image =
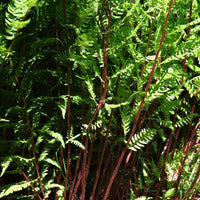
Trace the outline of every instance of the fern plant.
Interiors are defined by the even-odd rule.
[[[122,5],[121,1],[102,0],[88,1],[28,0],[13,0],[0,2],[0,102],[0,160],[1,164],[0,177],[0,198],[21,199],[53,199],[57,200],[86,199],[112,199],[156,199],[194,198],[199,196],[199,179],[200,169],[198,165],[199,143],[199,65],[200,61],[199,50],[199,27],[200,21],[198,0],[130,1],[124,0]]]

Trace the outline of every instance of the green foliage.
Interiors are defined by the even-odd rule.
[[[14,38],[19,31],[21,29],[25,27],[30,21],[31,20],[27,20],[26,17],[31,8],[32,7],[36,5],[37,1],[38,0],[11,0],[8,6],[5,20],[6,24],[6,31],[8,35],[5,37],[9,40],[15,39]]]
[[[148,144],[153,138],[157,131],[154,129],[142,129],[138,134],[134,134],[130,143],[129,148],[130,149],[134,151],[136,151],[140,149],[146,145],[144,144]]]
[[[65,192],[68,198],[70,194],[72,199],[90,199],[93,188],[95,199],[103,199],[109,184],[113,180],[108,199],[122,198],[127,199],[155,199],[158,188],[160,188],[157,198],[167,199],[174,198],[182,198],[184,194],[188,193],[185,197],[190,198],[194,195],[199,196],[199,176],[194,186],[195,176],[198,175],[200,130],[199,126],[200,46],[199,32],[200,32],[199,0],[193,0],[192,14],[190,10],[190,1],[177,0],[172,5],[167,24],[165,20],[168,12],[170,1],[138,1],[123,0],[125,1],[88,0],[84,1],[32,0],[3,0],[0,4],[0,135],[0,160],[1,164],[0,181],[0,198],[23,199],[51,199],[56,198],[62,200]],[[180,182],[175,179],[179,167],[183,167],[183,171],[179,174]],[[152,75],[152,68],[155,62],[157,67]],[[158,60],[155,59],[159,48]],[[161,39],[164,35],[164,39],[161,47]],[[166,29],[163,35],[163,29],[166,24]],[[111,178],[115,172],[117,177]],[[182,160],[186,155],[185,164]],[[176,195],[175,187],[178,183]],[[185,149],[189,152],[187,156]]]
[[[37,181],[37,180],[37,179],[30,182],[23,181],[18,183],[14,183],[16,184],[10,186],[9,188],[5,189],[4,188],[0,194],[0,198],[2,198],[8,196],[13,193],[16,192],[22,191],[22,190],[27,188],[31,186],[30,185]]]

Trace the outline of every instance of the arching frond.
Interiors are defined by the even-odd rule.
[[[128,148],[134,151],[136,151],[142,148],[148,143],[152,140],[155,135],[157,131],[154,129],[142,129],[141,131],[133,136]]]
[[[16,35],[18,31],[27,25],[30,21],[30,19],[26,19],[27,16],[31,8],[36,5],[37,1],[38,0],[11,0],[8,6],[8,9],[6,15],[6,20],[5,18],[6,24],[6,31],[8,35],[5,37],[9,40],[12,40]]]

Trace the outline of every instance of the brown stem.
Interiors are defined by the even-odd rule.
[[[145,55],[142,68],[141,75],[141,79],[143,76],[143,75],[146,63],[146,58],[148,55],[149,45],[152,31],[152,26],[153,22],[152,24],[150,20],[150,31],[147,42]]]
[[[180,182],[181,177],[184,165],[187,158],[190,150],[194,142],[194,140],[193,139],[195,134],[197,130],[200,125],[199,122],[198,124],[197,122],[195,127],[192,131],[191,137],[190,138],[187,143],[185,151],[185,155],[183,159],[181,161],[181,167],[178,167],[178,176],[176,184],[176,188],[174,197],[176,197],[178,190],[178,186]]]
[[[111,187],[116,176],[119,168],[123,159],[125,153],[131,140],[136,128],[139,117],[144,103],[145,98],[149,88],[153,75],[154,72],[156,67],[156,63],[159,55],[159,53],[161,49],[163,41],[165,37],[165,29],[166,29],[169,16],[170,12],[173,2],[173,0],[171,0],[170,3],[167,16],[166,17],[163,31],[161,39],[159,48],[156,54],[152,69],[150,74],[149,79],[147,83],[145,91],[145,95],[142,98],[139,109],[136,116],[132,131],[126,144],[126,145],[123,150],[120,157],[116,167],[111,178],[108,186],[104,197],[103,200],[106,200],[108,197]]]
[[[35,169],[37,174],[41,190],[44,197],[45,197],[45,195],[43,187],[41,180],[39,171],[38,167],[36,154],[35,149],[34,138],[33,131],[31,126],[31,122],[30,122],[28,114],[27,109],[24,93],[24,92],[21,87],[19,80],[14,70],[12,61],[10,61],[10,65],[14,75],[15,79],[20,91],[21,97],[23,103],[25,116],[27,124],[28,124],[28,128],[30,135],[32,139],[31,141],[32,145],[32,153],[33,153]]]
[[[183,62],[183,64],[182,77],[181,81],[181,85],[183,85],[184,75],[185,70],[185,66],[187,58],[187,56],[186,54]],[[190,9],[189,19],[189,23],[191,22],[192,12],[192,8],[193,0],[191,0]],[[187,37],[185,38],[189,38],[190,28],[190,23],[188,27],[187,33]]]
[[[68,28],[67,23],[66,8],[66,4],[65,0],[63,0],[63,8],[64,12],[63,12],[65,24],[65,32],[67,47],[67,64],[66,68],[67,72],[67,95],[68,99],[67,104],[67,137],[68,141],[70,138],[70,63],[69,59],[70,55],[69,50],[70,46],[69,45]],[[66,200],[67,197],[66,197],[68,182],[68,180],[70,172],[70,160],[71,146],[71,142],[69,141],[67,148],[67,168],[65,182],[64,196],[64,200]]]
[[[79,167],[80,160],[81,156],[81,152],[80,151],[79,156],[77,160],[75,171],[74,177],[72,183],[70,187],[70,190],[68,200],[71,200],[74,187],[77,176],[78,171]]]
[[[29,181],[30,183],[30,181],[27,175],[26,174],[18,164],[18,167],[22,174],[28,183]],[[34,193],[35,193],[39,200],[43,200],[42,199],[38,193],[35,189],[33,185],[32,184],[30,185]]]
[[[157,200],[159,196],[160,190],[163,182],[165,171],[165,167],[167,160],[169,152],[171,145],[171,144],[173,133],[172,129],[170,135],[170,137],[169,135],[167,146],[166,153],[164,158],[164,162],[162,168],[161,177],[160,175],[160,180],[157,190],[155,200]]]
[[[123,166],[123,167],[119,180],[118,179],[117,184],[114,191],[117,191],[119,190],[120,184],[125,172],[126,167],[132,155],[132,150],[129,150],[125,163]],[[115,192],[115,194],[114,194],[112,199],[114,200],[116,197],[117,193]]]
[[[86,162],[87,158],[88,146],[88,135],[84,136],[85,138],[85,148],[83,156],[83,162],[81,172],[82,172],[81,175],[81,193],[80,200],[84,200],[85,198],[86,182]]]
[[[191,186],[188,190],[183,196],[183,200],[189,192],[194,188],[197,181],[199,177],[200,173],[200,163],[195,177]]]
[[[80,187],[81,177],[81,172],[80,170],[78,177],[78,178],[74,191],[72,195],[72,198],[70,199],[75,200],[75,197],[74,197],[77,192],[79,185]]]
[[[97,190],[96,198],[97,200],[101,197],[100,196],[101,191],[103,182],[105,175],[105,173],[108,167],[111,156],[111,152],[112,150],[111,145],[108,151],[108,154],[106,159],[104,167],[102,171],[100,182]]]
[[[185,153],[185,148],[187,141],[190,136],[191,129],[192,123],[192,118],[191,118],[188,126],[188,130],[185,138],[184,145],[183,149]],[[196,104],[197,99],[199,91],[199,89],[198,87],[194,96],[194,99],[193,104],[191,110],[191,116],[194,112],[194,111]]]
[[[108,18],[107,33],[108,31],[107,36],[106,45],[103,43],[104,60],[104,63],[102,79],[104,82],[104,92],[102,98],[93,115],[90,121],[89,122],[87,130],[87,132],[89,132],[93,121],[95,117],[98,113],[99,110],[102,106],[106,97],[107,89],[107,80],[108,82],[107,73],[107,63],[108,59],[107,50],[109,43],[109,38],[110,32],[109,34],[111,21],[112,7],[112,1],[110,4],[109,19]],[[100,89],[100,96],[101,94],[101,87]],[[103,34],[103,38],[105,37]]]

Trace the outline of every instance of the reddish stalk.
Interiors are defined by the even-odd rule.
[[[69,45],[68,28],[67,23],[66,8],[66,4],[65,0],[63,0],[63,11],[65,26],[65,32],[67,48],[67,64],[66,68],[67,72],[67,99],[68,97],[67,106],[67,113],[66,111],[67,119],[67,138],[69,141],[70,137],[70,63],[69,59],[70,55],[69,50],[70,46]],[[71,143],[70,140],[67,146],[67,168],[65,182],[64,196],[64,200],[66,200],[67,196],[66,197],[68,182],[68,180],[70,172],[70,159],[71,147]]]
[[[101,169],[103,158],[107,144],[108,140],[108,135],[110,128],[112,118],[113,114],[112,109],[111,114],[109,120],[108,128],[107,129],[105,141],[104,141],[102,149],[101,156],[98,162],[99,164],[96,172],[96,176],[92,192],[90,198],[90,200],[94,200],[94,196],[96,189],[96,188],[98,181],[101,170]]]
[[[75,200],[75,195],[77,192],[79,185],[80,187],[81,179],[81,172],[79,172],[78,179],[73,193],[71,198],[73,199],[71,200]]]
[[[108,32],[107,34],[106,45],[103,43],[104,62],[103,72],[102,79],[104,82],[104,92],[101,100],[100,101],[100,102],[95,111],[90,121],[89,122],[87,130],[87,132],[89,132],[93,121],[95,117],[98,113],[99,109],[101,108],[104,103],[105,97],[106,99],[107,87],[107,80],[108,82],[107,73],[107,63],[108,59],[107,50],[109,43],[109,37],[110,33],[109,32],[111,23],[112,3],[111,1],[110,5],[109,16],[107,28],[107,32]],[[104,0],[102,7],[102,11],[103,11],[104,3],[105,2]],[[102,33],[103,37],[103,41],[105,38],[104,33]],[[102,84],[101,82],[100,95],[101,97],[101,92]],[[101,29],[103,29],[102,27]],[[102,16],[102,13],[101,14]]]
[[[26,174],[18,164],[18,167],[22,174],[28,183],[29,181],[30,183],[30,181],[27,175]],[[30,185],[33,191],[39,200],[43,200],[42,199],[38,193],[35,189],[33,185],[32,184]]]
[[[184,75],[185,70],[185,66],[187,58],[187,56],[186,54],[183,62],[183,69],[182,74],[181,85],[183,85]],[[189,24],[191,22],[192,10],[192,8],[193,0],[191,0],[190,9],[189,20]],[[190,24],[188,27],[187,33],[187,37],[185,38],[189,38],[190,28]]]
[[[57,60],[57,65],[58,69],[60,69],[60,65],[59,58],[58,53],[59,55],[59,40],[58,27],[56,22],[56,28],[55,32],[56,38],[56,44]],[[64,149],[62,146],[60,149],[59,162],[62,169],[63,166],[63,159]],[[56,176],[56,180],[57,184],[61,184],[61,178],[62,176],[60,171],[59,170]],[[60,123],[61,129],[61,135],[63,135],[63,119],[62,114],[60,114],[60,118],[61,124]],[[60,93],[61,93],[60,90],[60,85],[59,83],[58,90],[58,97],[60,97]],[[57,193],[58,189],[56,189],[55,200],[59,199],[58,198]],[[58,101],[60,102],[60,98],[59,99]]]
[[[38,167],[36,154],[35,149],[34,138],[33,131],[31,126],[31,122],[30,122],[28,114],[27,109],[24,93],[24,92],[21,87],[19,80],[14,70],[12,61],[10,61],[10,65],[14,75],[15,79],[20,91],[21,97],[23,103],[24,109],[25,118],[28,125],[28,129],[31,137],[32,138],[31,142],[32,146],[32,152],[34,159],[34,164],[37,175],[39,182],[42,193],[45,199],[48,199],[46,198],[45,198],[45,194],[41,180],[40,175],[39,169]]]
[[[128,196],[129,192],[131,187],[132,189],[132,183],[131,178],[132,174],[134,171],[134,167],[136,159],[135,154],[133,154],[133,158],[131,160],[130,166],[128,174],[127,182],[126,186],[127,185],[126,189],[125,193],[126,191],[125,195],[125,199],[128,199]],[[137,175],[135,174],[134,173],[134,178],[137,178],[135,176]],[[137,183],[138,182],[135,182],[135,187]],[[137,193],[136,191],[136,195],[137,197]]]
[[[88,135],[83,137],[85,138],[85,148],[83,156],[83,163],[81,169],[81,191],[80,200],[84,200],[85,198],[86,182],[86,163],[88,148]]]
[[[132,150],[129,150],[125,163],[123,166],[122,172],[121,172],[119,180],[118,179],[117,184],[114,190],[112,191],[119,191],[120,184],[125,172],[126,166],[127,166],[130,159],[132,155]],[[116,197],[117,193],[115,192],[114,196],[111,198],[114,200]]]
[[[100,182],[97,190],[96,199],[98,200],[100,196],[101,191],[103,182],[105,175],[105,173],[108,167],[109,162],[111,158],[111,153],[112,149],[110,145],[110,148],[109,148],[107,157],[105,163],[101,176]]]
[[[192,184],[186,193],[184,194],[182,199],[185,199],[186,196],[195,186],[200,174],[200,163],[195,177]]]
[[[168,139],[166,152],[164,153],[166,153],[164,158],[164,162],[162,168],[161,177],[160,175],[160,180],[157,190],[155,200],[157,200],[159,197],[160,190],[164,179],[165,169],[166,164],[169,152],[171,145],[173,133],[173,132],[171,129],[170,135]]]
[[[144,103],[145,98],[149,88],[153,75],[154,72],[156,67],[156,63],[162,46],[163,41],[165,37],[165,29],[166,29],[169,16],[170,11],[173,3],[173,0],[171,0],[170,3],[167,16],[166,17],[163,31],[161,39],[159,48],[156,54],[152,69],[150,74],[149,79],[147,83],[145,91],[145,95],[142,98],[139,109],[136,116],[132,131],[126,144],[126,145],[123,150],[120,157],[116,167],[111,178],[108,186],[104,197],[103,200],[106,200],[108,197],[111,187],[116,176],[119,168],[123,159],[125,153],[127,149],[132,137],[135,132],[138,120]]]
[[[89,150],[89,152],[87,164],[86,174],[86,178],[85,178],[87,182],[87,180],[89,172],[90,166],[92,155],[92,153],[94,141],[97,135],[97,132],[95,131],[91,144]]]
[[[171,157],[172,158],[174,153],[176,142],[177,141],[180,130],[180,127],[179,127],[176,132],[174,144],[172,148],[172,152]],[[183,62],[182,78],[181,81],[181,87],[183,87],[184,74],[185,70],[185,66],[187,58],[187,56],[186,54]],[[192,12],[192,6],[193,0],[191,0],[190,8],[189,21],[188,19],[189,23],[191,22]],[[189,25],[186,38],[189,38],[190,29],[190,25]],[[181,117],[183,117],[184,113],[185,112],[182,112]],[[185,103],[183,106],[185,107]],[[190,124],[189,127],[191,126]],[[187,134],[186,137],[187,139]],[[188,130],[189,132],[189,129]]]
[[[78,159],[77,159],[75,171],[74,177],[70,187],[70,190],[68,200],[71,200],[74,187],[77,176],[78,171],[79,167],[80,160],[81,156],[81,152],[80,151],[79,155]]]
[[[145,55],[142,68],[141,75],[141,79],[143,76],[143,75],[146,63],[146,57],[148,56],[148,52],[149,48],[151,35],[152,31],[152,24],[150,20],[150,31],[147,42]]]
[[[105,46],[103,42],[104,58],[104,65],[102,79],[104,82],[104,92],[102,98],[93,115],[90,121],[89,122],[87,130],[87,134],[89,133],[92,123],[94,119],[97,115],[99,110],[102,106],[106,97],[107,89],[107,79],[108,81],[107,74],[107,62],[108,58],[107,54],[107,50],[106,50],[108,46],[109,42],[109,33],[111,20],[111,16],[112,10],[111,11],[112,6],[112,2],[110,5],[110,11],[107,29],[108,32],[107,37],[106,44]],[[86,171],[86,161],[87,155],[88,139],[88,135],[85,140],[85,147],[83,163],[82,168],[82,181],[81,179],[82,185],[81,196],[81,200],[84,200],[85,198],[86,179],[85,173]],[[104,4],[106,2],[103,2],[101,15],[103,14]],[[101,95],[101,91],[102,89],[100,89],[100,97]],[[103,36],[103,41],[105,38],[103,34]],[[95,189],[96,188],[96,184],[94,184]],[[102,23],[101,25],[101,30],[102,28]],[[93,197],[93,193],[92,191],[92,195]],[[102,84],[101,87],[102,88]],[[91,198],[93,198],[92,196]]]
[[[193,139],[195,134],[197,130],[200,125],[200,123],[199,125],[197,121],[195,128],[192,131],[191,137],[189,139],[186,146],[184,159],[182,160],[181,161],[181,167],[178,167],[178,178],[176,184],[176,188],[174,197],[176,197],[178,191],[178,187],[180,182],[181,177],[184,165],[187,158],[190,150],[193,144],[194,144],[194,140]]]
[[[186,145],[187,141],[190,136],[190,132],[192,124],[192,118],[191,118],[188,126],[188,130],[185,138],[183,150],[185,152]],[[199,91],[199,89],[198,87],[194,96],[194,99],[193,104],[191,110],[191,116],[194,112],[194,111],[196,104],[197,99]]]
[[[79,156],[76,163],[75,173],[73,179],[72,183],[70,185],[70,190],[68,200],[71,200],[74,187],[78,172],[80,162],[82,151],[80,151],[79,154]],[[82,101],[81,106],[82,120],[82,124],[86,123],[85,122],[84,113],[84,104]],[[83,92],[82,81],[80,78],[80,90],[81,96],[83,99]],[[77,26],[80,27],[80,17],[77,17]],[[76,11],[78,14],[79,10],[78,5],[76,2]],[[80,66],[78,66],[78,71],[80,77],[81,75],[81,73]],[[77,49],[78,53],[78,55],[81,55],[79,46]],[[84,138],[82,135],[81,143],[83,142]],[[78,181],[81,181],[81,177],[80,180],[78,177]],[[85,146],[87,146],[86,144]],[[83,171],[82,173],[84,173]]]

